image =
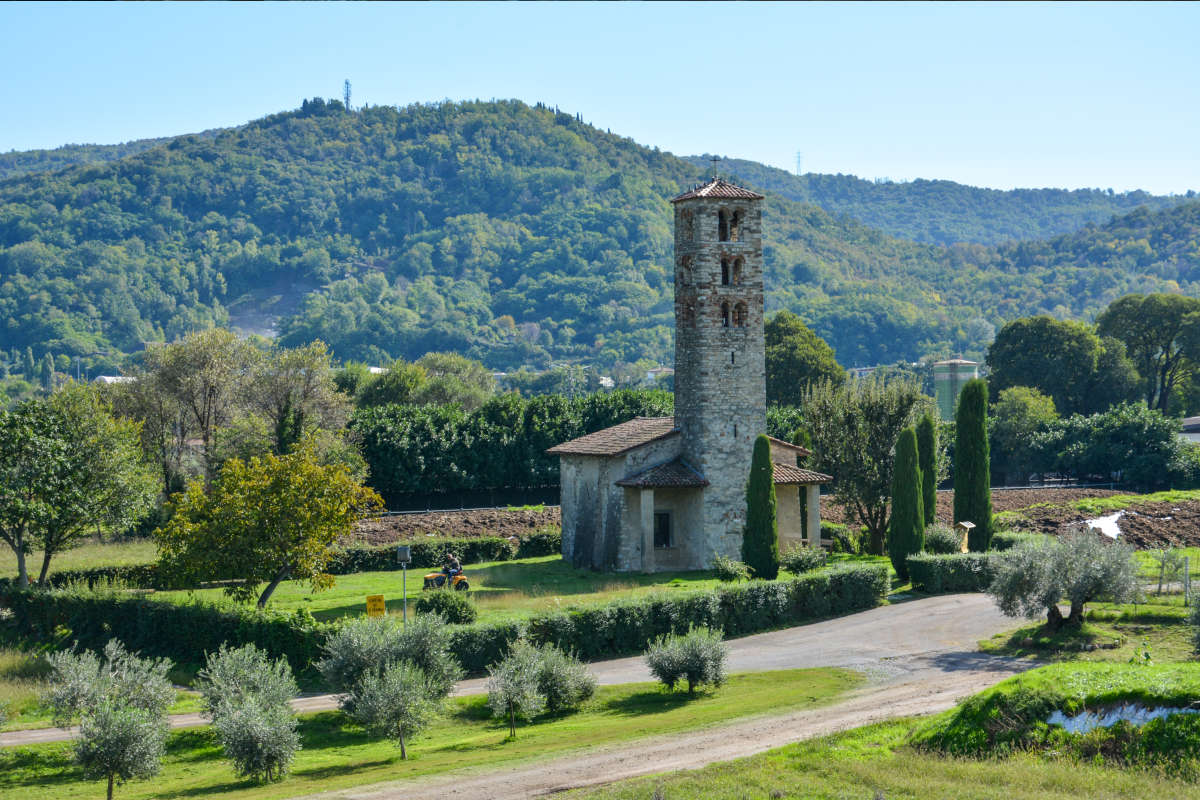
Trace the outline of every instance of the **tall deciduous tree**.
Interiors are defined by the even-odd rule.
[[[54,380],[55,366],[53,357],[50,353],[46,353],[41,363],[40,382],[43,389],[49,391],[54,388]]]
[[[908,580],[907,557],[922,550],[924,545],[924,519],[922,489],[922,476],[916,431],[912,428],[905,428],[900,434],[896,443],[892,490],[892,511],[889,526],[888,549],[890,558],[897,573],[903,580]]]
[[[1024,480],[1031,473],[1050,466],[1039,460],[1039,450],[1036,446],[1037,436],[1052,422],[1058,418],[1053,399],[1030,387],[1015,386],[1003,390],[993,408],[990,429],[990,451],[993,466],[1011,476]]]
[[[988,551],[991,542],[992,512],[990,492],[990,466],[987,427],[987,384],[981,379],[975,379],[967,382],[960,394],[956,417],[956,433],[954,495],[954,522],[969,521],[975,526],[970,533],[968,545],[971,551],[980,552]]]
[[[340,465],[324,466],[318,462],[313,446],[305,442],[283,457],[270,454],[248,460],[231,459],[224,464],[207,494],[201,482],[194,482],[174,500],[175,514],[157,534],[162,562],[168,574],[191,580],[221,578],[232,579],[225,592],[240,600],[250,600],[264,582],[256,605],[263,609],[280,582],[289,578],[310,580],[314,591],[332,585],[333,577],[323,572],[338,538],[351,532],[355,522],[383,504],[374,490],[363,486]]]
[[[253,348],[230,331],[219,329],[209,329],[191,335],[180,341],[153,349],[147,355],[147,365],[160,389],[176,399],[191,416],[191,421],[201,440],[205,462],[206,478],[211,481],[217,469],[217,461],[214,457],[214,443],[217,430],[228,423],[238,410],[242,387],[247,379],[254,354]]]
[[[799,405],[804,393],[810,385],[826,379],[838,385],[845,381],[845,371],[837,362],[833,349],[810,329],[792,312],[784,310],[773,315],[765,324],[765,356],[767,401],[772,404]]]
[[[778,531],[776,513],[776,499],[769,439],[765,434],[760,434],[755,441],[746,493],[746,522],[742,545],[742,559],[753,571],[755,577],[767,580],[775,580],[779,572]]]
[[[252,371],[252,379],[248,388],[251,404],[266,420],[271,433],[273,449],[277,455],[284,454],[314,428],[336,430],[344,427],[349,411],[349,399],[337,390],[327,348],[323,342],[317,341],[306,346],[290,349],[277,347],[258,360]]]
[[[0,409],[0,537],[14,552],[18,569],[17,586],[25,589],[29,583],[26,559],[36,539],[36,526],[51,514],[51,499],[45,491],[63,457],[64,443],[58,435],[54,417],[45,401],[29,400],[8,411]]]
[[[1191,316],[1200,312],[1200,299],[1173,294],[1131,294],[1114,301],[1097,319],[1098,332],[1103,336],[1111,336],[1123,342],[1141,377],[1147,406],[1165,412],[1172,392],[1192,365],[1183,343],[1192,336],[1187,330],[1200,324],[1200,316]]]
[[[920,470],[922,478],[922,497],[923,519],[925,525],[935,524],[936,520],[937,487],[939,480],[940,444],[938,440],[938,425],[932,413],[926,412],[921,418],[917,425],[916,431]]]
[[[140,442],[146,460],[155,465],[160,477],[163,499],[183,489],[186,479],[185,455],[188,451],[187,442],[194,432],[193,416],[175,395],[162,390],[153,373],[142,370],[133,374],[134,380],[109,386],[105,389],[110,395],[115,413],[120,416],[140,423]]]
[[[889,516],[889,506],[893,469],[892,447],[902,429],[915,424],[921,415],[933,407],[932,399],[922,394],[915,382],[904,380],[885,382],[867,379],[852,381],[840,387],[827,382],[815,385],[805,396],[804,405],[814,451],[814,468],[834,476],[834,498],[846,509],[847,521],[856,521],[868,529],[871,553],[883,555]]]
[[[56,435],[61,442],[55,464],[43,489],[47,493],[46,512],[35,527],[35,542],[43,552],[39,582],[46,581],[52,557],[75,546],[97,530],[124,531],[138,522],[149,510],[157,493],[153,474],[142,461],[138,425],[114,418],[109,404],[95,389],[70,382],[47,400],[55,422]]]

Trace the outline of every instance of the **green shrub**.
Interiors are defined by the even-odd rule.
[[[704,627],[689,627],[687,634],[671,634],[657,638],[646,651],[646,661],[651,673],[669,689],[673,689],[678,682],[687,682],[689,696],[701,685],[721,686],[725,680],[725,664],[728,654],[729,647],[722,639],[722,632]]]
[[[422,670],[433,693],[444,698],[464,672],[449,648],[451,643],[444,620],[435,615],[420,615],[402,625],[392,617],[362,617],[346,621],[329,636],[324,646],[325,657],[315,664],[331,688],[346,695],[345,708],[352,709],[354,689],[367,673],[381,670],[405,660]]]
[[[821,538],[831,540],[831,552],[858,555],[862,554],[864,534],[861,528],[857,529],[841,524],[822,521],[821,526]]]
[[[230,648],[224,644],[217,652],[208,654],[205,666],[199,673],[196,688],[201,694],[210,715],[217,713],[223,703],[236,707],[253,699],[262,708],[286,707],[288,703],[299,691],[287,661],[281,658],[274,660],[252,643],[238,648]]]
[[[440,589],[422,592],[417,598],[414,605],[417,612],[421,614],[435,614],[441,617],[447,622],[453,624],[471,624],[478,618],[478,611],[476,605],[465,593],[449,589]]]
[[[748,580],[752,577],[752,570],[747,564],[716,553],[711,561],[711,567],[717,578],[723,582],[734,582]]]
[[[949,526],[943,523],[935,523],[926,529],[925,533],[924,552],[936,555],[961,553],[961,534]]]
[[[547,527],[521,538],[515,557],[520,559],[562,554],[562,541],[561,529],[556,527]]]
[[[538,692],[544,696],[547,709],[552,712],[577,708],[585,701],[593,696],[596,688],[596,679],[584,664],[572,655],[561,650],[553,645],[544,645],[540,650],[540,663],[537,674]]]
[[[914,590],[931,593],[966,592],[985,592],[994,579],[999,567],[1003,562],[1004,555],[992,553],[958,553],[941,555],[917,554],[908,557],[908,568]]]
[[[999,552],[1010,550],[1024,543],[1037,544],[1046,542],[1048,538],[1046,534],[1014,531],[999,531],[993,534],[991,545],[992,551]]]
[[[789,572],[796,575],[824,567],[828,560],[828,553],[820,547],[812,547],[805,545],[795,545],[784,552],[781,556],[781,565]]]

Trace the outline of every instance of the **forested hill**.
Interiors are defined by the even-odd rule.
[[[721,167],[748,182],[792,200],[816,205],[830,212],[847,215],[891,235],[920,242],[948,245],[962,242],[999,244],[1012,241],[1047,238],[1081,229],[1089,223],[1098,224],[1142,206],[1150,210],[1168,208],[1195,197],[1194,190],[1185,197],[1155,196],[1142,191],[1119,193],[1097,189],[1025,189],[1003,190],[973,187],[946,180],[917,180],[905,182],[871,181],[850,175],[809,173],[798,176],[784,170],[741,159],[725,159]],[[711,166],[711,155],[687,157],[696,166]]]
[[[137,140],[111,145],[85,144],[69,144],[53,149],[22,151],[12,151],[0,154],[0,180],[40,172],[55,171],[78,165],[108,162],[140,153],[170,141],[172,136]],[[218,131],[214,129],[193,135],[201,137],[214,137]]]
[[[605,366],[645,358],[670,364],[672,353],[670,197],[702,178],[703,168],[596,128],[568,114],[514,102],[468,102],[345,111],[339,103],[313,103],[208,137],[183,137],[118,160],[20,176],[0,183],[0,348],[73,355],[139,350],[145,341],[171,339],[199,326],[233,323],[251,330],[277,329],[287,344],[323,338],[339,357],[379,362],[389,355],[413,358],[431,350],[456,350],[501,369],[567,359]],[[769,308],[793,308],[834,346],[842,364],[871,364],[959,351],[979,353],[995,323],[1040,311],[1087,317],[1124,292],[1172,288],[1192,293],[1200,239],[1194,205],[1139,215],[1049,242],[998,248],[970,245],[945,248],[906,241],[768,191],[765,247]]]

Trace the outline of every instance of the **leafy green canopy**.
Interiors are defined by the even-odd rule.
[[[277,327],[289,347],[323,339],[338,358],[381,363],[390,355],[411,360],[431,351],[455,351],[501,369],[565,360],[607,364],[648,359],[666,363],[672,351],[671,219],[667,199],[702,176],[701,168],[541,106],[506,101],[379,107],[348,113],[337,104],[319,103],[204,136],[184,136],[117,160],[19,176],[0,184],[0,342],[73,356],[136,351],[147,341],[174,340],[191,330],[232,323],[255,332]],[[1085,316],[1098,312],[1105,299],[1134,289],[1194,292],[1200,202],[1131,215],[1047,242],[943,248],[894,239],[846,218],[769,193],[766,203],[766,287],[771,307],[793,309],[850,364],[909,362],[928,352],[981,351],[990,336],[990,321],[1035,312]]]
[[[839,384],[845,380],[845,372],[837,362],[833,349],[828,344],[809,329],[797,315],[785,310],[774,315],[765,323],[765,339],[766,389],[768,404],[799,405],[807,388],[818,381],[829,380]]]

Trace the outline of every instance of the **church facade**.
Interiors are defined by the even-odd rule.
[[[654,571],[707,568],[716,554],[740,559],[746,488],[754,441],[766,428],[764,302],[761,195],[716,178],[674,198],[675,346],[675,417],[640,418],[558,445],[547,452],[560,456],[563,556],[576,566],[619,571]],[[781,548],[802,539],[800,493],[807,493],[808,530],[819,538],[819,486],[832,478],[799,467],[799,458],[809,454],[805,448],[775,439],[771,441]]]

